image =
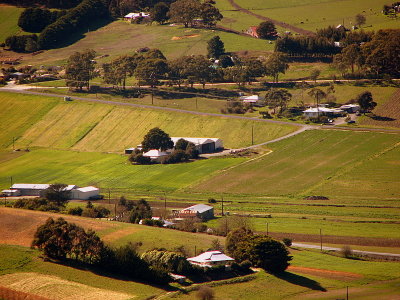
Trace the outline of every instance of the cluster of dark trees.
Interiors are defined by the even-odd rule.
[[[42,49],[50,49],[56,47],[71,35],[80,31],[88,26],[93,22],[98,22],[99,20],[109,18],[108,5],[106,1],[100,0],[84,0],[76,6],[66,11],[56,11],[52,12],[46,9],[36,8],[27,8],[21,15],[19,21],[19,25],[25,30],[32,32],[40,32],[39,36],[34,38],[31,35],[11,36],[5,40],[5,46],[14,51],[19,52],[33,52]],[[34,46],[27,43],[34,43]],[[19,43],[14,43],[16,39]]]
[[[145,199],[141,199],[137,201],[129,200],[122,196],[119,201],[119,209],[120,215],[115,217],[121,221],[132,223],[139,223],[140,220],[151,219],[152,215],[152,211],[150,206]]]
[[[100,205],[96,206],[93,205],[91,201],[88,201],[88,202],[85,208],[83,210],[81,207],[77,207],[71,208],[68,210],[68,214],[72,215],[76,215],[85,217],[96,218],[104,218],[109,216],[110,212],[110,210],[105,207]]]
[[[16,6],[29,7],[37,6],[40,7],[54,8],[67,9],[74,7],[79,4],[82,0],[2,0],[3,3],[8,3]]]
[[[55,183],[57,184],[52,184],[45,190],[43,198],[25,199],[20,199],[15,202],[14,205],[15,208],[22,208],[32,210],[49,211],[53,211],[57,212],[64,208],[69,201],[70,197],[70,191],[66,190],[67,184]]]
[[[396,29],[391,30],[381,30],[373,34],[370,40],[366,42],[348,44],[342,51],[342,52],[334,56],[334,66],[341,71],[343,76],[356,77],[366,77],[364,76],[380,77],[386,75],[397,78],[400,74],[400,62],[398,58],[398,46],[400,43],[400,30]]]
[[[341,52],[341,47],[358,43],[358,44],[367,42],[371,40],[374,32],[366,32],[362,30],[350,32],[343,27],[336,27],[330,26],[326,28],[318,30],[316,36],[306,36],[294,37],[287,35],[277,40],[275,47],[275,51],[284,52],[291,56],[310,57],[330,57]],[[334,43],[339,42],[340,47]]]
[[[38,8],[28,8],[23,11],[20,16],[18,22],[18,26],[25,30],[23,31],[36,33],[40,32],[49,25],[54,22],[61,17],[66,14],[66,10],[54,10],[52,11],[48,9],[44,8]]]
[[[275,25],[275,24],[269,21],[265,21],[260,23],[256,30],[257,33],[259,38],[264,39],[272,39],[276,38],[278,33],[277,32]]]
[[[233,257],[238,262],[250,261],[253,266],[262,268],[271,273],[280,273],[286,270],[292,258],[289,253],[284,244],[269,237],[264,235],[254,234],[251,230],[244,228],[240,228],[230,232],[227,236],[226,241],[226,252]]]
[[[31,246],[40,250],[49,258],[64,262],[70,261],[87,266],[95,267],[98,270],[105,271],[109,273],[122,275],[134,279],[144,280],[154,283],[163,284],[168,282],[170,278],[166,271],[163,269],[152,266],[140,257],[137,251],[137,245],[130,244],[116,248],[112,248],[104,244],[94,231],[90,230],[86,231],[81,227],[66,221],[61,217],[56,220],[49,218],[46,223],[38,227]]]
[[[395,2],[390,5],[384,5],[382,11],[384,15],[392,15],[396,16],[399,11],[400,13],[400,2]]]
[[[194,144],[183,139],[178,140],[175,145],[168,134],[159,128],[157,127],[150,130],[144,137],[142,144],[142,150],[137,149],[130,155],[129,160],[130,162],[138,164],[149,164],[153,163],[149,157],[143,156],[143,152],[144,153],[152,149],[156,149],[162,151],[173,149],[171,153],[167,155],[162,157],[160,163],[163,164],[171,164],[185,162],[190,160],[188,159],[195,159],[199,157],[199,153]]]

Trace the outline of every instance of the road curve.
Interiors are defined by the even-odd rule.
[[[379,252],[366,251],[356,250],[352,250],[353,253],[368,256],[379,256],[388,258],[399,259],[400,261],[400,254],[389,253]],[[292,243],[292,247],[296,247],[314,249],[321,249],[320,245],[307,244],[299,243]],[[338,252],[342,250],[341,248],[331,247],[322,246],[322,250],[329,251],[333,251]]]

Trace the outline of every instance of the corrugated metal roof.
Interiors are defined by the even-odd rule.
[[[93,186],[86,186],[88,187],[84,187],[76,189],[77,190],[83,192],[98,191],[99,191],[99,189]]]
[[[42,190],[46,189],[51,185],[47,184],[26,184],[24,183],[20,184],[16,183],[18,184],[13,184],[11,187],[11,189],[27,189]]]
[[[229,261],[234,261],[234,259],[226,255],[220,251],[207,251],[195,257],[188,258],[187,260],[190,261],[200,263],[214,262]]]
[[[207,211],[213,209],[213,208],[214,207],[203,204],[197,204],[184,209],[181,211],[191,211],[199,213],[202,213]]]
[[[196,145],[200,145],[205,144],[212,142],[216,142],[221,139],[217,138],[202,138],[184,137],[171,137],[171,139],[174,143],[175,144],[179,139],[183,139]]]

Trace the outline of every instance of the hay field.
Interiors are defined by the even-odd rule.
[[[56,149],[71,149],[79,151],[114,152],[122,153],[125,148],[134,146],[140,143],[148,130],[158,126],[172,136],[213,137],[220,137],[224,142],[224,146],[228,148],[235,148],[251,145],[251,129],[254,124],[254,142],[259,143],[285,135],[295,130],[296,126],[271,124],[248,120],[241,120],[216,117],[194,115],[183,113],[166,112],[158,110],[143,109],[102,104],[77,102],[67,103],[59,99],[37,96],[20,95],[1,92],[0,97],[0,108],[3,112],[0,116],[1,131],[0,136],[1,148],[10,148],[12,144],[12,137],[16,137],[16,148],[46,147]]]
[[[44,297],[48,299],[83,300],[111,299],[120,300],[130,299],[136,296],[134,295],[102,289],[91,287],[86,285],[65,280],[60,278],[61,277],[40,274],[36,273],[17,273],[13,274],[9,274],[0,276],[1,285],[14,290]]]
[[[396,174],[400,174],[399,165],[395,162],[399,156],[399,149],[398,144],[400,137],[396,134],[388,134],[331,130],[329,131],[310,131],[271,145],[272,153],[257,160],[238,166],[220,174],[194,187],[194,189],[202,189],[214,192],[257,194],[261,194],[273,196],[318,195],[323,195],[332,197],[377,199],[392,198],[400,198]],[[373,164],[379,159],[381,172],[362,172],[368,169],[368,165]]]
[[[400,23],[398,19],[390,19],[380,13],[384,4],[392,4],[385,0],[308,0],[304,1],[300,0],[287,0],[283,1],[275,0],[271,1],[255,0],[234,0],[243,8],[248,9],[257,14],[272,18],[307,30],[316,31],[317,29],[324,28],[330,25],[336,26],[344,21],[344,25],[349,28],[354,24],[354,19],[357,14],[364,14],[366,17],[365,29],[374,30],[392,28],[400,28]]]

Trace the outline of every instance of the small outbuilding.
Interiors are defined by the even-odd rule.
[[[214,217],[214,208],[211,206],[203,204],[198,204],[186,208],[178,212],[178,217],[181,218],[192,218],[196,217],[205,220],[213,219]]]
[[[166,152],[155,149],[153,149],[149,151],[144,153],[143,155],[144,157],[148,157],[153,161],[160,162],[162,157],[166,156],[169,154]]]
[[[192,257],[187,259],[191,264],[203,267],[211,267],[219,265],[231,265],[234,261],[234,259],[226,255],[220,251],[207,251],[195,257]]]
[[[71,198],[73,199],[82,200],[86,200],[95,199],[99,198],[99,188],[93,187],[95,186],[86,186],[88,187],[77,188],[72,190],[71,194]]]
[[[251,26],[245,33],[255,38],[259,38],[259,36],[257,32],[257,28],[259,27],[256,26]]]
[[[17,197],[21,195],[20,191],[19,190],[15,190],[10,189],[6,190],[2,190],[1,192],[1,196],[12,197]]]
[[[129,21],[130,21],[142,18],[145,19],[150,19],[150,15],[149,13],[141,12],[131,12],[133,13],[128,13],[128,14],[124,16],[124,20]]]
[[[200,138],[180,137],[171,137],[172,142],[173,141],[174,145],[176,144],[178,140],[183,139],[191,143],[193,143],[200,154],[205,153],[212,153],[223,149],[223,143],[221,139],[217,138]]]
[[[343,105],[339,108],[342,110],[347,112],[348,113],[355,113],[359,112],[361,108],[360,109],[360,105],[356,104],[345,104],[347,105]]]
[[[239,98],[243,101],[241,102],[251,104],[254,106],[261,106],[262,104],[263,98],[261,96],[257,95],[252,95],[250,96],[243,96]]]

